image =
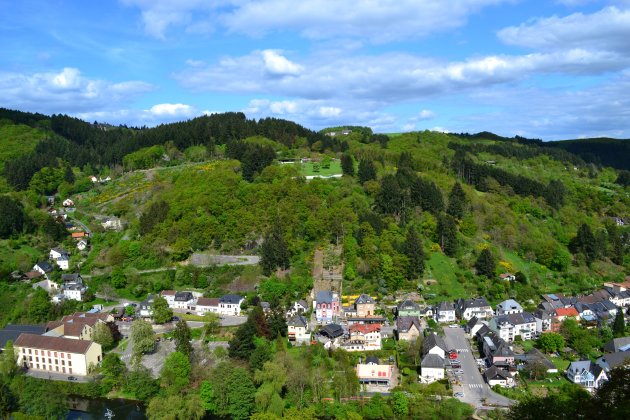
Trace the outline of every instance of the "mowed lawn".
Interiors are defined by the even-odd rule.
[[[468,295],[463,285],[457,280],[456,273],[456,263],[444,254],[440,252],[433,252],[430,257],[426,262],[426,267],[424,275],[425,279],[437,280],[436,284],[425,286],[426,293],[436,294],[440,301],[445,296],[452,298],[467,297]]]
[[[317,173],[314,169],[314,163],[312,162],[305,163],[300,165],[300,173],[305,176],[312,176],[316,175],[327,176],[342,174],[341,164],[339,160],[331,160],[329,168],[323,168],[320,162],[320,168]]]

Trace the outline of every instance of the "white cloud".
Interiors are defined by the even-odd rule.
[[[470,15],[486,7],[506,2],[511,0],[357,0],[353,1],[323,0],[296,1],[290,0],[220,0],[211,2],[200,0],[122,0],[123,4],[139,8],[145,31],[153,37],[164,38],[169,27],[183,27],[192,32],[212,31],[219,27],[231,32],[257,36],[276,31],[295,31],[310,39],[332,39],[340,37],[362,38],[377,42],[385,42],[409,38],[418,38],[437,32],[443,32],[462,26]]]
[[[189,116],[194,115],[194,109],[192,106],[179,103],[176,104],[165,103],[152,106],[149,111],[153,114],[157,116]]]
[[[336,117],[340,116],[342,112],[341,108],[329,106],[323,106],[319,108],[319,114],[323,117]]]
[[[140,94],[145,93],[153,89],[153,85],[140,81],[112,82],[84,77],[78,69],[69,67],[57,72],[42,72],[27,74],[8,72],[0,72],[0,100],[16,108],[20,108],[47,113],[72,113],[98,110],[111,107],[127,101]]]
[[[263,50],[262,55],[266,70],[270,73],[276,75],[298,75],[304,68],[300,65],[292,62],[280,54],[280,51],[274,50]]]
[[[435,113],[434,112],[430,110],[425,109],[419,112],[419,119],[424,120],[426,120],[431,119],[435,117]]]
[[[203,115],[209,115],[217,112],[205,110],[200,112],[195,106],[178,103],[176,104],[166,103],[152,105],[149,109],[131,109],[127,108],[98,111],[92,111],[75,113],[76,116],[87,121],[97,120],[114,124],[125,124],[135,126],[154,126],[159,124],[189,119]]]
[[[608,7],[591,14],[575,13],[565,17],[551,17],[538,19],[516,26],[504,28],[498,32],[498,37],[506,44],[546,50],[569,49],[575,48],[584,49],[593,49],[609,51],[616,51],[627,55],[630,51],[630,10],[613,7]]]

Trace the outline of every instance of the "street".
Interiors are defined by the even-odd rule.
[[[484,380],[478,368],[476,360],[471,350],[470,345],[463,329],[461,328],[451,328],[445,327],[443,329],[445,333],[445,341],[448,349],[456,349],[458,352],[458,358],[461,363],[461,369],[464,374],[458,375],[462,385],[453,385],[453,392],[463,392],[464,396],[459,398],[460,401],[474,405],[475,407],[488,406],[508,406],[513,405],[514,401],[493,392]]]
[[[36,378],[43,379],[60,381],[73,382],[89,382],[93,380],[93,378],[89,376],[85,376],[73,375],[65,373],[52,372],[44,371],[30,370],[30,369],[26,371],[26,375]],[[70,377],[76,378],[72,380],[67,379]]]

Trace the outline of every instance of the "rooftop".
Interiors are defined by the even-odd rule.
[[[16,347],[22,347],[58,351],[82,354],[86,353],[91,345],[99,345],[91,341],[54,337],[50,337],[27,333],[22,333],[14,343]]]

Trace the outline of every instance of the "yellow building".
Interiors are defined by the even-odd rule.
[[[83,376],[87,375],[90,369],[100,364],[102,357],[101,345],[91,341],[22,333],[13,344],[18,357],[17,363],[21,366],[32,370]]]

